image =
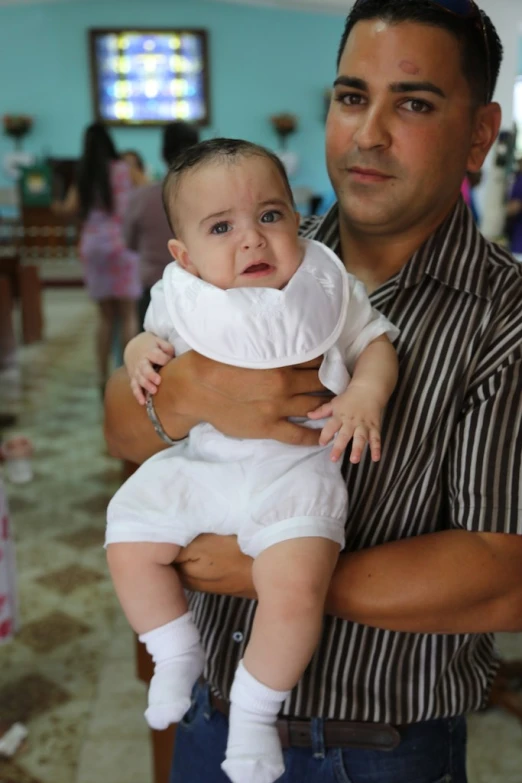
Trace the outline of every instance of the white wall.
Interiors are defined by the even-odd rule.
[[[479,0],[479,4],[491,18],[496,27],[501,40],[504,46],[504,59],[495,96],[496,100],[501,104],[503,112],[503,128],[511,129],[513,121],[513,102],[514,84],[518,69],[519,41],[522,31],[522,0]]]

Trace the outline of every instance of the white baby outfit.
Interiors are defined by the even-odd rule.
[[[331,447],[290,446],[273,440],[230,439],[205,422],[192,429],[187,439],[147,460],[123,485],[109,504],[106,544],[121,542],[162,542],[185,546],[201,533],[236,534],[240,548],[253,558],[269,546],[291,538],[315,536],[331,539],[344,546],[348,499],[338,463],[331,462]],[[324,355],[319,374],[322,383],[335,394],[344,392],[357,359],[368,344],[384,333],[394,340],[399,331],[371,305],[362,283],[348,273],[332,250],[315,240],[307,240],[304,261],[284,289],[256,288],[220,289],[190,274],[174,262],[165,269],[163,279],[152,290],[152,299],[145,321],[145,329],[172,343],[178,356],[191,348],[212,359],[237,367],[264,369],[295,365]],[[325,422],[307,422],[307,426],[321,427]]]
[[[325,537],[344,547],[348,499],[339,464],[331,461],[331,446],[291,446],[272,440],[235,439],[225,436],[209,424],[201,424],[192,429],[187,439],[149,459],[118,491],[109,505],[106,544],[125,542],[169,543],[184,546],[201,533],[236,534],[241,550],[253,557],[274,544],[297,537]],[[363,285],[347,272],[333,252],[317,241],[307,240],[303,263],[283,290],[256,288],[219,289],[195,277],[174,263],[166,268],[162,281],[153,288],[144,328],[173,343],[177,357],[191,348],[213,360],[238,367],[264,369],[296,365],[324,355],[319,374],[322,383],[335,394],[344,392],[357,359],[370,342],[385,333],[393,340],[399,331],[371,306]],[[284,772],[283,756],[275,724],[278,711],[289,692],[275,691],[255,679],[240,662],[232,687],[228,743],[223,769],[233,783],[274,783]],[[174,620],[140,636],[154,660],[155,670],[150,686],[146,718],[152,728],[161,729],[181,719],[189,706],[192,685],[203,670],[204,655],[190,611]],[[306,426],[321,427],[325,422],[305,421]]]

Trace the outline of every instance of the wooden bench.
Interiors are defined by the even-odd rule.
[[[13,323],[13,295],[10,280],[8,276],[0,274],[0,369],[13,363],[16,349],[16,342]]]
[[[22,264],[18,252],[7,255],[0,255],[0,275],[6,279],[10,288],[12,299],[19,300],[22,326],[22,341],[25,345],[43,340],[43,331],[44,331],[41,283],[37,266]]]

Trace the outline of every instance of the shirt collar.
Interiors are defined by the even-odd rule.
[[[470,211],[461,198],[445,220],[417,251],[396,277],[397,285],[401,288],[408,288],[418,284],[424,275],[428,276],[453,289],[469,293],[480,298],[489,299],[490,295],[488,283],[487,258],[489,245],[478,229]],[[325,243],[336,253],[340,255],[340,242],[338,205],[334,204],[324,217],[318,227],[314,238]]]

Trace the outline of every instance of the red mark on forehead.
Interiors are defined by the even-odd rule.
[[[416,75],[420,72],[420,68],[410,61],[406,60],[402,60],[399,64],[400,69],[406,73],[410,75]]]

